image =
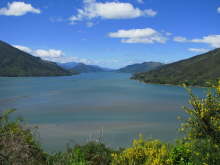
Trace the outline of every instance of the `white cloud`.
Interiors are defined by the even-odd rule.
[[[220,48],[220,35],[208,35],[210,36],[206,36],[200,39],[193,39],[192,42],[197,43],[203,43],[208,44],[213,47],[216,48]]]
[[[177,42],[187,42],[188,41],[185,37],[177,36],[178,37],[174,37],[173,40]]]
[[[34,13],[38,14],[42,12],[40,10],[33,7],[31,6],[33,5],[22,2],[18,2],[14,1],[16,2],[8,3],[8,6],[4,8],[1,8],[0,11],[0,15],[13,16],[21,16],[27,14],[28,12],[33,13]]]
[[[57,58],[63,56],[63,52],[61,50],[49,49],[50,50],[36,49],[38,50],[34,50],[34,54],[40,57],[45,58],[43,57],[47,58],[45,57]]]
[[[64,53],[60,50],[52,49],[44,50],[46,49],[38,49],[34,50],[30,48],[23,46],[17,45],[15,45],[13,46],[23,51],[38,57],[40,57],[44,59],[49,58],[57,58],[63,56]]]
[[[37,57],[39,57],[45,60],[56,62],[64,63],[69,62],[78,62],[88,64],[93,64],[93,61],[89,60],[85,58],[81,58],[73,56],[65,56],[63,51],[62,50],[50,49],[47,50],[43,49],[35,49],[35,50],[25,46],[17,45],[12,45],[15,47],[21,50]]]
[[[174,37],[174,41],[178,42],[182,42],[195,43],[202,43],[210,45],[212,47],[216,48],[220,48],[220,35],[209,35],[207,36],[203,36],[205,37],[192,39],[191,40],[184,37]]]
[[[72,23],[85,19],[91,19],[99,17],[105,19],[128,19],[135,18],[143,16],[148,16],[152,17],[156,15],[158,13],[157,12],[151,9],[142,10],[138,8],[135,8],[132,4],[128,3],[116,2],[96,2],[96,0],[84,0],[84,5],[83,9],[78,9],[77,14],[69,18],[69,19]]]
[[[208,52],[210,50],[203,48],[189,48],[188,50],[192,52],[201,53]]]
[[[121,42],[124,43],[143,43],[147,44],[154,43],[165,43],[167,39],[163,34],[151,28],[147,28],[143,29],[136,29],[124,30],[120,30],[116,32],[109,33],[108,36],[112,38],[121,38]]]
[[[31,54],[33,50],[28,47],[23,46],[19,45],[12,45],[18,49],[22,50],[23,51]]]
[[[218,7],[217,10],[218,13],[220,13],[220,7]]]

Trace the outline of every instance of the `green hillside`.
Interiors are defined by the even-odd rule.
[[[139,80],[148,83],[167,84],[180,85],[184,83],[188,85],[197,86],[195,85],[202,86],[208,86],[207,81],[211,81],[220,78],[220,48],[214,50],[204,54],[200,55],[184,60],[165,65],[157,69],[152,71],[135,74],[132,78],[133,79]]]
[[[38,57],[35,57],[16,48],[2,41],[0,41],[0,76],[14,77],[19,76],[59,76],[70,75],[70,72],[65,70],[60,67],[55,63],[47,61],[42,60]]]
[[[98,66],[93,65],[89,65],[81,63],[78,63],[78,64],[73,67],[74,68],[72,68],[68,70],[72,72],[75,71],[79,73],[83,73],[98,72],[105,72],[105,69],[102,68]]]
[[[116,71],[127,73],[132,73],[145,72],[155,69],[162,66],[163,64],[159,62],[146,62],[139,64],[135,64],[129,65],[125,67],[121,68],[118,70]]]

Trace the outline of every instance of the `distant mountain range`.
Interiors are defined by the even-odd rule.
[[[165,64],[163,64],[159,62],[143,62],[145,63],[137,64],[129,65],[125,67],[121,68],[118,70],[117,70],[118,72],[133,73],[145,72],[158,68]]]
[[[73,68],[74,67],[80,63],[74,62],[68,62],[66,63],[57,63],[58,65],[64,69],[68,70]]]
[[[205,82],[213,80],[211,81],[216,80],[220,78],[220,48],[214,50],[204,54],[200,55],[184,60],[165,65],[157,69],[148,72],[140,73],[135,74],[132,78],[138,80],[148,83],[169,84],[180,85],[184,83],[191,86],[210,86]]]
[[[0,76],[14,77],[17,76],[59,76],[70,75],[72,74],[68,71],[60,67],[55,63],[43,60],[38,57],[35,57],[12,46],[2,41],[0,41]]]
[[[58,63],[58,65],[65,69],[69,70],[71,72],[83,73],[96,72],[103,72],[112,71],[111,69],[105,68],[100,67],[95,65],[89,65],[82,63],[71,62],[67,63]]]

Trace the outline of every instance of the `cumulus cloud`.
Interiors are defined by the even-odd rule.
[[[174,41],[178,42],[182,42],[197,43],[202,43],[207,44],[214,48],[220,48],[220,35],[207,35],[209,36],[205,36],[201,38],[189,39],[188,39],[184,37],[174,37]]]
[[[16,46],[16,48],[28,53],[32,54],[32,50],[33,51],[31,48],[19,45],[13,45],[15,48]]]
[[[189,48],[188,50],[192,52],[200,53],[204,53],[210,51],[208,49],[202,48]]]
[[[185,37],[177,36],[176,38],[175,36],[173,40],[177,42],[187,42],[188,41]]]
[[[213,47],[215,48],[219,48],[220,46],[220,35],[210,35],[208,36],[203,37],[200,39],[193,39],[192,42],[197,43],[203,43],[208,44]]]
[[[157,12],[151,9],[142,10],[138,8],[135,8],[131,3],[113,2],[96,2],[96,0],[84,0],[84,6],[82,9],[78,9],[77,14],[78,15],[74,15],[68,19],[73,23],[77,21],[80,21],[84,19],[91,19],[99,17],[103,19],[128,19],[135,18],[143,16],[148,16],[152,17],[156,15],[158,13]]]
[[[15,45],[13,46],[23,51],[33,55],[36,56],[40,57],[44,59],[45,58],[57,58],[63,56],[64,53],[60,50],[52,49],[44,50],[46,49],[38,49],[34,50],[28,47],[17,45]]]
[[[21,50],[37,57],[39,57],[45,60],[56,62],[64,63],[69,62],[78,62],[87,64],[91,64],[93,63],[92,61],[85,58],[81,58],[73,56],[65,56],[63,51],[62,50],[50,49],[47,50],[43,49],[32,49],[28,47],[19,45],[12,45],[15,47]]]
[[[40,10],[33,7],[31,6],[33,5],[22,2],[18,2],[14,1],[16,2],[8,3],[7,7],[3,8],[0,8],[0,15],[11,16],[21,16],[26,14],[30,12],[31,13],[33,13],[38,14],[42,12]]]
[[[218,13],[220,13],[220,7],[218,7],[217,10]]]
[[[161,33],[151,28],[146,28],[144,29],[137,29],[123,30],[119,30],[116,32],[109,33],[108,36],[112,38],[121,38],[121,42],[124,43],[143,43],[147,44],[158,43],[165,43],[167,40],[167,38]]]

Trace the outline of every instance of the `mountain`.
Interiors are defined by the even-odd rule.
[[[55,63],[43,60],[38,57],[35,57],[12,46],[2,41],[0,41],[0,76],[14,77],[17,76],[59,76],[70,75],[72,74],[68,71],[60,67]]]
[[[157,68],[162,66],[163,64],[159,62],[143,62],[145,63],[137,64],[129,65],[125,67],[121,68],[118,70],[116,71],[120,72],[131,73],[146,72]]]
[[[74,62],[69,62],[67,63],[57,63],[58,66],[62,67],[62,68],[67,70],[71,69],[77,65],[78,64],[80,63]]]
[[[70,71],[71,72],[83,73],[96,72],[109,72],[114,70],[108,68],[104,68],[94,65],[89,65],[82,63],[72,62],[68,62],[70,63],[57,63],[59,66]]]
[[[154,70],[147,72],[135,74],[132,78],[133,79],[139,80],[148,83],[169,84],[180,85],[184,83],[187,85],[194,86],[208,86],[207,81],[212,81],[217,80],[220,76],[220,48],[216,49],[201,55],[195,56],[191,58],[184,60],[165,65],[155,70]]]
[[[105,69],[95,65],[87,65],[83,63],[78,63],[78,64],[74,66],[74,67],[69,70],[71,71],[75,71],[79,73],[83,73],[96,72],[103,72],[107,71]]]

